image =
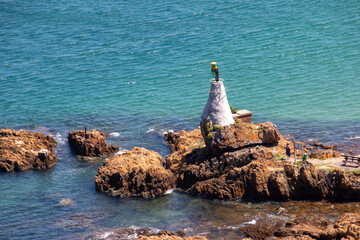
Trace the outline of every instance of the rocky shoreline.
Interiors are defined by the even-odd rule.
[[[105,142],[106,135],[95,130],[90,132],[80,131],[70,132],[68,137],[69,143],[75,154],[91,157],[107,157],[95,177],[96,190],[112,196],[154,198],[162,195],[167,191],[175,188],[186,193],[212,199],[241,199],[252,201],[324,200],[339,202],[360,201],[360,177],[351,172],[338,169],[324,171],[306,161],[296,165],[284,159],[286,144],[290,142],[279,133],[276,126],[269,122],[257,124],[251,124],[237,121],[234,125],[222,128],[201,122],[199,129],[189,131],[170,132],[165,135],[172,153],[163,159],[158,153],[137,147],[122,154],[113,154],[120,149]],[[329,223],[326,219],[314,216],[305,219],[299,218],[290,218],[284,225],[276,226],[260,223],[243,226],[238,231],[249,239],[332,239],[359,239],[360,227],[360,214],[345,214],[334,224]],[[44,169],[54,166],[56,162],[54,147],[55,141],[51,137],[38,133],[1,129],[0,134],[1,151],[7,150],[0,160],[0,170],[5,171],[35,169]],[[339,156],[334,147],[316,143],[311,150],[304,149],[309,155],[323,158]],[[185,236],[164,231],[160,233],[139,235],[137,239],[208,239],[204,236]],[[290,150],[294,155],[294,148]]]

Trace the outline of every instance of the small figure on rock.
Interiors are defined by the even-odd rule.
[[[291,155],[289,143],[287,143],[286,148],[286,152],[287,160],[289,160]]]

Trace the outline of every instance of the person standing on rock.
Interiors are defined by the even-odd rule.
[[[289,143],[287,143],[286,148],[286,152],[287,160],[289,160],[291,155]]]

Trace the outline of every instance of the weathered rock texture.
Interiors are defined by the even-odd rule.
[[[56,159],[53,148],[55,143],[54,139],[41,133],[34,133],[22,130],[17,131],[8,129],[0,129],[0,172],[19,171],[30,169],[46,169],[56,165]]]
[[[206,145],[213,154],[217,154],[228,151],[233,151],[247,146],[260,145],[276,145],[280,139],[281,136],[277,128],[273,123],[269,122],[254,124],[244,123],[241,121],[229,126],[221,127],[214,125],[210,122],[202,121],[200,125],[202,135],[205,140]]]
[[[102,192],[108,193],[114,196],[126,197],[131,196],[149,198],[153,198],[162,194],[167,190],[173,187],[174,183],[174,178],[170,171],[167,170],[163,167],[164,161],[158,153],[141,148],[136,147],[130,151],[128,151],[121,155],[116,155],[111,158],[105,159],[103,166],[99,169],[95,179],[96,190]]]
[[[230,198],[242,198],[254,200],[278,200],[283,201],[292,199],[297,200],[317,200],[326,199],[334,201],[360,201],[360,178],[352,173],[347,173],[342,170],[335,170],[329,173],[318,169],[310,164],[302,166],[300,169],[293,167],[293,165],[280,162],[268,161],[254,161],[247,165],[242,167],[236,167],[224,174],[218,177],[208,178],[206,174],[199,174],[194,171],[188,171],[184,177],[191,179],[201,179],[185,190],[194,194],[211,198],[229,199]]]
[[[326,240],[341,239],[356,240],[360,239],[360,214],[356,214],[352,213],[343,215],[335,224],[331,226],[324,218],[312,216],[309,216],[305,218],[299,218],[287,222],[284,228],[278,230],[273,234],[277,237],[274,239],[293,239]]]
[[[184,130],[177,132],[170,132],[165,134],[165,138],[168,142],[173,153],[165,157],[166,163],[166,168],[171,170],[174,174],[179,172],[181,160],[183,156],[191,152],[192,150],[205,147],[205,144],[200,132],[200,128],[193,130],[188,132]]]
[[[273,159],[279,152],[284,154],[287,141],[279,136],[276,129],[272,128],[270,122],[265,129],[274,129],[262,135],[262,139],[266,139],[262,145],[253,146],[253,142],[244,143],[242,148],[223,152],[218,150],[216,155],[212,149],[207,148],[202,144],[193,144],[185,139],[192,139],[196,142],[201,143],[198,130],[188,132],[182,131],[170,134],[166,137],[172,145],[173,153],[166,157],[168,167],[177,178],[177,186],[187,192],[205,197],[222,199],[241,198],[256,200],[279,200],[284,201],[292,199],[301,200],[314,200],[327,199],[335,201],[360,201],[360,177],[340,170],[336,170],[329,173],[318,169],[308,163],[299,168],[286,161],[270,161],[265,159]],[[255,161],[251,159],[248,146],[250,144]],[[250,135],[254,132],[258,133],[258,127],[253,125],[254,130]],[[279,138],[276,145],[266,144],[270,142],[274,142]],[[218,131],[224,131],[226,127]]]
[[[71,147],[77,155],[95,157],[107,156],[119,150],[119,147],[112,145],[108,145],[105,140],[105,134],[100,132],[96,130],[90,131],[92,132],[87,132],[79,130],[80,131],[74,131],[69,133],[68,138],[69,143]]]

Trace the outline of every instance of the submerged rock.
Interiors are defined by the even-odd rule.
[[[95,179],[96,190],[102,192],[108,193],[114,196],[126,197],[131,196],[149,198],[153,198],[162,194],[174,186],[174,178],[170,171],[163,168],[164,161],[158,153],[142,148],[135,147],[135,148],[120,155],[116,155],[111,158],[105,159],[103,166],[99,169]]]
[[[53,148],[55,144],[55,140],[51,137],[40,133],[34,133],[22,130],[17,131],[8,129],[0,129],[0,172],[19,171],[30,169],[46,169],[56,165],[56,159]]]
[[[76,202],[73,200],[69,198],[64,198],[60,200],[59,203],[60,205],[65,206],[71,206],[76,205]]]
[[[79,130],[80,131],[74,131],[69,133],[68,138],[69,143],[71,147],[77,155],[93,157],[107,156],[119,150],[119,147],[112,145],[108,145],[105,140],[105,134],[100,132],[96,130],[90,131],[92,132],[87,132]]]
[[[206,236],[186,236],[185,232],[181,230],[176,233],[177,234],[167,231],[160,231],[155,229],[149,228],[141,228],[131,227],[127,228],[108,230],[104,233],[97,233],[94,237],[90,237],[86,239],[127,239],[148,240],[207,240]]]
[[[160,231],[159,233],[155,233],[145,236],[147,235],[141,235],[136,239],[139,240],[206,240],[208,239],[204,236],[187,236],[189,237],[183,236],[176,236],[176,234],[168,231]]]

